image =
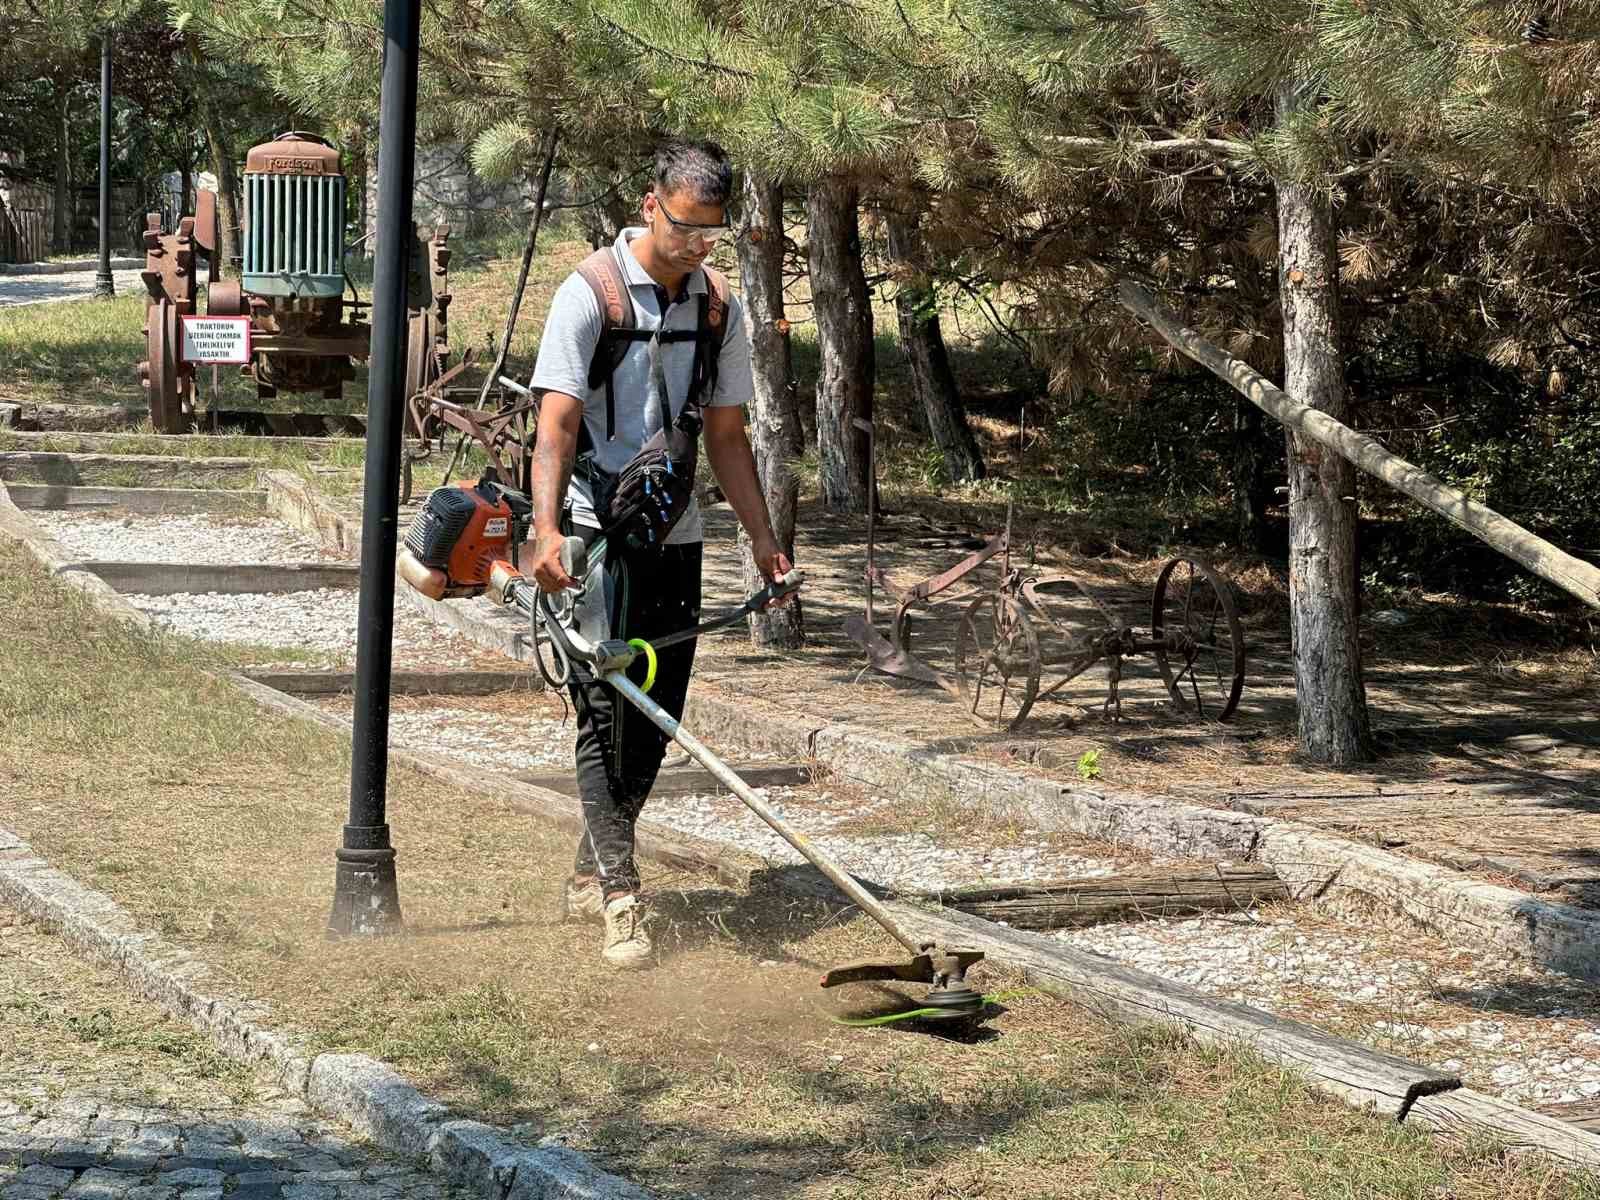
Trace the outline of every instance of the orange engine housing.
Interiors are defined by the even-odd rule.
[[[480,595],[485,590],[496,562],[515,563],[516,549],[526,538],[531,521],[531,507],[523,496],[490,480],[475,483],[465,481],[433,490],[413,518],[397,566],[402,577],[416,590],[435,599]]]

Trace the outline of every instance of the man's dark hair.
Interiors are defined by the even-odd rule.
[[[688,193],[697,203],[727,206],[732,192],[732,167],[723,149],[714,142],[671,141],[660,146],[654,156],[653,185],[658,194]]]

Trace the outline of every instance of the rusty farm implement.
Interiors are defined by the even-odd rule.
[[[1017,729],[1037,702],[1057,692],[1099,662],[1107,664],[1108,690],[1103,712],[1114,720],[1121,715],[1120,685],[1124,658],[1152,656],[1174,706],[1205,720],[1225,721],[1234,716],[1243,687],[1246,659],[1244,638],[1229,582],[1202,558],[1184,555],[1165,562],[1155,582],[1148,633],[1130,627],[1083,580],[1068,574],[1045,575],[1013,564],[1011,509],[1005,530],[947,570],[896,594],[876,561],[876,487],[869,489],[866,611],[845,618],[845,631],[865,652],[871,666],[886,674],[939,686],[959,702],[967,714],[982,725]],[[912,651],[912,612],[948,602],[962,605],[950,672],[936,668]],[[991,588],[968,587],[949,597],[942,596],[997,558],[1000,580]],[[896,596],[887,636],[878,631],[874,609],[875,588]],[[874,428],[866,421],[855,422],[869,440],[869,460],[876,479]],[[1059,645],[1041,641],[1054,634]]]

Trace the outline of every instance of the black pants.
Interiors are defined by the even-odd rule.
[[[634,859],[634,827],[655,780],[669,739],[640,712],[606,685],[572,686],[571,690],[577,715],[576,776],[586,824],[576,853],[575,873],[583,876],[598,875],[607,893],[638,890],[639,878]],[[693,543],[635,552],[608,549],[606,567],[616,584],[611,623],[612,637],[652,639],[691,627],[700,620],[702,544]],[[695,642],[691,640],[659,650],[656,678],[649,696],[676,719],[682,718],[695,652]],[[628,674],[642,684],[645,663],[641,656]],[[591,542],[595,532],[580,526],[575,532]]]

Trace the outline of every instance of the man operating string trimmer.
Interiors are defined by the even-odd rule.
[[[702,524],[692,491],[695,440],[703,429],[706,458],[750,541],[755,563],[770,582],[792,569],[772,530],[745,429],[744,406],[754,397],[750,350],[740,302],[721,275],[704,265],[714,245],[729,234],[730,164],[715,144],[672,143],[659,149],[642,210],[645,227],[624,229],[614,244],[593,254],[560,286],[545,324],[532,386],[543,393],[532,465],[533,533],[519,557],[522,569],[549,595],[578,585],[561,563],[563,540],[574,534],[594,549],[604,527],[603,562],[590,558],[590,603],[603,605],[613,638],[653,640],[696,625],[701,607]],[[651,955],[634,855],[634,827],[661,765],[668,737],[607,689],[573,682],[571,690],[578,717],[576,768],[585,826],[562,906],[568,918],[604,921],[603,959],[620,967],[642,967]],[[650,696],[677,720],[683,714],[695,649],[692,638],[660,650]]]
[[[564,913],[605,922],[604,959],[621,966],[641,966],[650,956],[633,856],[635,825],[671,738],[906,950],[909,961],[849,964],[826,971],[821,987],[890,980],[931,984],[922,1005],[894,1018],[980,1020],[988,1000],[966,981],[967,971],[984,955],[922,935],[799,831],[681,723],[696,637],[790,596],[805,583],[772,534],[744,427],[743,406],[753,393],[749,346],[738,305],[720,275],[703,266],[711,246],[725,235],[731,171],[716,146],[675,144],[660,151],[643,208],[647,226],[623,231],[615,245],[589,257],[559,290],[545,329],[533,384],[544,393],[532,466],[532,501],[491,476],[435,488],[414,517],[397,569],[410,585],[433,600],[486,595],[527,617],[541,671],[552,686],[570,685],[579,716],[576,760],[584,827],[574,873],[563,889]],[[737,607],[703,620],[700,615],[701,522],[691,499],[701,429],[709,460],[752,543],[753,555],[769,583]],[[533,533],[517,555],[514,549],[532,509]]]

